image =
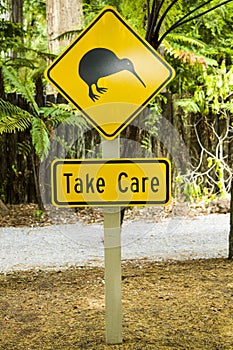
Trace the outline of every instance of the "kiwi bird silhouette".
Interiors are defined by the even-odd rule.
[[[126,70],[132,73],[141,83],[145,88],[146,86],[135,70],[132,62],[128,58],[119,59],[114,52],[108,49],[104,48],[96,48],[87,52],[81,59],[79,63],[79,75],[82,79],[88,86],[89,90],[89,96],[94,102],[100,98],[100,96],[94,93],[92,87],[94,84],[98,93],[102,94],[108,90],[107,88],[98,86],[98,81],[100,78],[108,76],[117,73],[121,71]]]

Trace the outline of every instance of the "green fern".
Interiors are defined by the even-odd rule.
[[[181,99],[176,102],[177,106],[181,107],[185,113],[196,113],[200,112],[200,109],[198,105],[193,99],[189,98],[183,98],[185,99]]]
[[[26,67],[32,69],[36,69],[35,63],[30,59],[19,57],[21,58],[15,57],[13,58],[11,58],[5,61],[5,65],[13,67],[16,69],[23,68],[21,67]]]
[[[62,137],[55,135],[53,137],[53,141],[55,141],[62,146],[62,147],[66,152],[66,159],[67,157],[71,158],[75,158],[76,152],[76,151],[72,149],[71,145],[66,142]]]
[[[207,46],[205,43],[200,40],[197,39],[183,34],[173,33],[169,33],[167,37],[169,42],[176,43],[178,43],[182,45],[189,45],[194,46],[198,48],[206,48]],[[187,50],[187,47],[186,48]]]
[[[22,94],[22,96],[30,106],[33,110],[34,112],[38,114],[39,113],[39,109],[34,99],[33,94],[29,91],[25,82],[21,81],[14,71],[5,66],[2,66],[2,68],[4,79],[6,79],[10,84],[14,86],[14,88]]]
[[[73,30],[67,31],[54,38],[54,40],[60,40],[58,41],[67,40],[71,41],[75,36],[79,35],[82,30],[83,29],[76,29],[78,30]]]
[[[18,150],[19,154],[20,154],[27,157],[31,152],[32,151],[31,144],[26,141],[22,141],[24,142],[19,142],[18,145]]]
[[[88,128],[89,128],[89,124],[88,126],[84,118],[80,115],[72,115],[63,120],[63,122],[64,124],[76,126],[80,128],[81,130],[83,127]]]
[[[31,123],[32,117],[32,115],[28,112],[14,105],[9,102],[2,99],[0,99],[0,134],[5,132],[6,133],[10,133],[18,131],[23,131],[29,127]]]
[[[56,105],[51,103],[50,107],[45,107],[40,109],[45,119],[54,127],[62,123],[69,125],[77,126],[81,129],[84,128],[88,128],[88,126],[85,120],[78,111],[74,109],[71,105],[67,104],[60,104]]]
[[[171,55],[182,60],[189,57],[193,58],[195,61],[205,65],[212,66],[217,66],[218,64],[216,60],[209,57],[208,58],[208,54],[209,53],[204,50],[205,46],[198,46],[199,44],[201,45],[201,41],[187,37],[182,37],[182,35],[177,35],[173,34],[172,37],[175,38],[174,42],[170,41],[171,42],[164,40],[163,44],[166,51]],[[187,43],[187,46],[185,46],[185,43]],[[194,47],[194,46],[196,46],[196,51]],[[170,34],[168,36],[170,39]],[[193,44],[191,45],[188,44]]]
[[[50,146],[49,136],[47,128],[45,124],[42,119],[33,116],[32,121],[32,126],[31,131],[32,143],[35,149],[36,154],[42,159],[48,156],[48,154]]]

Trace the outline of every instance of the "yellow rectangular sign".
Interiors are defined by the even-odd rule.
[[[55,160],[52,164],[52,201],[55,206],[64,207],[95,206],[124,206],[145,205],[149,206],[154,205],[167,205],[171,199],[171,168],[169,160],[164,158],[158,159],[151,158],[147,159],[135,159],[61,159]]]

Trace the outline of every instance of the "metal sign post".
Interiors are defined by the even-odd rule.
[[[118,344],[122,343],[122,312],[121,289],[121,238],[120,215],[120,207],[110,207],[108,208],[104,208],[104,243],[105,265],[105,313],[106,335],[106,344]],[[120,158],[119,136],[117,138],[111,141],[103,140],[102,143],[102,152],[103,158]]]

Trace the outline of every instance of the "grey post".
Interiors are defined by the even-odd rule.
[[[109,207],[104,209],[104,241],[105,263],[105,311],[106,333],[106,344],[118,344],[122,343],[122,311],[121,288],[121,238],[120,215],[120,207]],[[102,140],[102,152],[103,158],[120,158],[120,149],[119,145],[120,141],[119,136],[115,139],[110,141],[106,140]]]

